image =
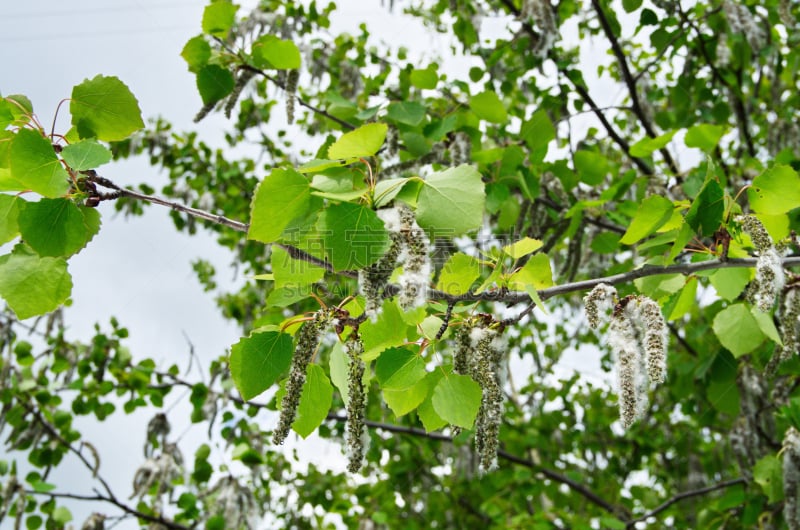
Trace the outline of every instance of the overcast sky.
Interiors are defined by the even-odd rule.
[[[41,122],[50,123],[59,100],[69,97],[73,85],[99,74],[119,76],[138,98],[145,118],[163,116],[180,131],[195,127],[191,120],[201,105],[193,79],[179,54],[186,40],[200,32],[200,22],[205,2],[137,0],[63,2],[50,0],[31,2],[7,2],[0,23],[0,94],[27,94]],[[74,281],[71,306],[65,314],[71,337],[89,341],[96,321],[108,329],[108,318],[113,315],[132,332],[128,344],[136,357],[152,357],[164,368],[175,362],[185,367],[189,350],[184,334],[191,340],[200,358],[209,360],[221,354],[240,337],[237,328],[222,319],[210,294],[202,292],[189,263],[200,256],[216,264],[221,284],[231,280],[228,254],[202,232],[193,238],[176,232],[165,208],[150,206],[145,216],[127,220],[114,214],[112,204],[102,204],[103,227],[89,246],[69,262]],[[129,417],[118,417],[100,428],[84,420],[79,424],[86,435],[103,453],[102,471],[121,496],[128,497],[134,469],[142,462],[143,428],[131,428]],[[422,50],[436,50],[442,41],[416,32],[419,38],[408,38],[416,24],[388,11],[379,1],[342,0],[333,28],[354,28],[364,20],[383,40],[412,42]],[[159,189],[164,179],[142,159],[102,167],[102,173],[120,185],[148,183]],[[77,490],[90,494],[91,478],[72,462],[60,476],[59,490]],[[304,441],[298,446],[306,457],[322,462],[338,461],[328,448]],[[213,116],[202,123],[201,132],[206,141],[219,141],[223,120]],[[78,527],[89,512],[86,506],[70,505]],[[202,439],[203,429],[198,428],[186,438]],[[133,419],[143,424],[150,418],[146,412]]]

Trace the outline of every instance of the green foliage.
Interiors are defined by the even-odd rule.
[[[68,199],[43,199],[37,202],[25,202],[20,209],[18,220],[20,234],[24,241],[41,256],[62,257],[68,257],[80,251],[94,236],[100,230],[100,216],[95,209],[80,207]]]
[[[311,364],[307,367],[306,380],[301,396],[297,416],[292,426],[294,431],[304,438],[308,437],[321,423],[326,417],[332,403],[333,387],[323,369],[319,365]]]
[[[465,375],[447,374],[441,378],[435,387],[431,401],[434,410],[443,420],[453,425],[469,429],[473,426],[481,401],[481,387],[470,377]]]
[[[424,181],[417,198],[417,220],[423,228],[451,236],[460,235],[476,229],[482,224],[485,198],[484,186],[479,172],[473,166],[461,165],[447,170],[430,174]]]
[[[283,40],[271,35],[265,35],[258,40],[253,46],[255,56],[261,59],[262,62],[257,61],[257,66],[279,69],[283,70],[300,68],[301,62],[300,52],[296,45],[291,41],[287,40]]]
[[[68,145],[63,148],[61,152],[62,157],[69,167],[78,171],[94,169],[109,162],[112,158],[112,154],[108,148],[93,140],[82,140]]]
[[[250,227],[248,233],[249,238],[267,243],[278,241],[285,228],[296,218],[305,214],[309,208],[310,187],[307,179],[300,174],[292,170],[275,169],[261,182],[255,192],[252,204]]]
[[[72,118],[72,124],[76,129],[81,138],[94,138],[104,141],[115,141],[124,140],[134,132],[144,127],[138,102],[127,86],[116,77],[98,75],[90,80],[86,80],[73,88],[70,103],[70,111]]]
[[[274,331],[270,331],[251,334],[232,346],[229,360],[231,376],[243,398],[247,400],[257,396],[272,386],[278,378],[288,370],[293,352],[293,343],[290,335]]]
[[[21,189],[29,189],[46,197],[58,197],[64,195],[69,188],[67,180],[68,175],[60,163],[49,141],[36,131],[22,128],[11,140],[8,153],[11,177],[18,183]]]
[[[489,528],[631,528],[645,524],[686,528],[794,528],[791,431],[798,426],[797,265],[800,195],[796,80],[799,55],[792,3],[687,3],[623,0],[624,18],[608,2],[432,2],[404,6],[403,21],[452,41],[435,63],[423,62],[414,47],[385,46],[366,24],[349,35],[330,27],[334,5],[263,0],[251,15],[227,0],[207,4],[200,30],[181,50],[204,104],[197,118],[221,109],[230,117],[221,146],[208,146],[196,132],[178,132],[161,119],[145,130],[137,99],[120,79],[100,75],[73,87],[69,105],[72,129],[57,132],[42,124],[22,94],[0,98],[0,243],[13,243],[0,259],[0,295],[9,307],[0,320],[0,404],[5,455],[0,463],[0,515],[34,527],[58,528],[72,522],[72,513],[50,473],[70,455],[81,455],[101,497],[143,524],[193,528],[249,527],[267,510],[277,526],[296,528],[342,526]],[[128,215],[142,214],[142,201],[166,204],[176,228],[194,234],[202,218],[244,277],[230,293],[216,285],[215,266],[200,258],[192,266],[205,290],[214,291],[221,313],[241,328],[242,337],[200,377],[125,348],[126,330],[115,321],[86,341],[71,337],[59,309],[74,295],[67,265],[100,231],[100,215],[111,200]],[[75,418],[88,415],[94,422],[143,411],[152,412],[130,500],[102,489],[103,467]],[[284,430],[341,443],[362,479],[298,463],[292,453],[270,444],[276,409],[293,405]],[[143,154],[169,178],[163,188],[116,189],[112,161]],[[208,441],[184,457],[168,422],[182,412],[208,430]],[[624,430],[616,409],[633,388],[639,421]],[[585,62],[587,44],[601,41],[612,51]],[[667,382],[647,389],[644,383],[664,361]],[[291,128],[279,121],[276,105],[298,110]],[[501,28],[479,24],[486,13],[510,22]],[[599,106],[610,86],[619,97],[615,107]],[[484,452],[500,446],[497,470]],[[582,296],[596,335],[583,318]],[[18,476],[23,455],[29,474]]]
[[[343,159],[350,160],[375,155],[384,142],[388,127],[384,124],[376,123],[366,125],[344,134],[329,147],[327,153],[329,158],[334,159]]]
[[[67,262],[61,257],[42,257],[33,252],[30,248],[20,243],[10,254],[0,256],[0,294],[19,319],[24,319],[54,311],[68,299],[73,283],[67,271]]]
[[[754,211],[766,214],[782,214],[794,209],[800,207],[800,178],[790,166],[778,165],[766,170],[753,180],[753,184],[748,190],[748,198]]]

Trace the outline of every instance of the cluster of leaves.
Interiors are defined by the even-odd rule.
[[[102,490],[94,496],[149,524],[249,527],[264,513],[288,526],[336,513],[343,525],[455,526],[625,528],[666,516],[674,526],[739,528],[761,523],[796,527],[797,484],[783,481],[797,475],[793,429],[800,429],[797,347],[797,278],[782,267],[796,264],[794,230],[800,226],[800,152],[796,140],[798,30],[791,4],[778,1],[757,8],[732,0],[704,3],[622,1],[622,7],[602,0],[433,2],[405,9],[431,31],[454,34],[452,54],[472,60],[465,78],[447,76],[442,65],[374,42],[366,25],[358,36],[329,34],[332,6],[264,0],[247,16],[228,0],[209,3],[198,34],[182,50],[203,102],[198,119],[218,109],[233,117],[228,146],[257,143],[257,157],[236,160],[160,120],[145,132],[136,99],[119,79],[100,76],[76,86],[69,101],[72,128],[61,136],[46,130],[23,95],[0,99],[0,191],[0,238],[0,242],[20,240],[0,261],[0,294],[11,310],[3,324],[2,402],[8,448],[26,452],[36,470],[19,480],[16,465],[0,462],[5,481],[0,516],[25,517],[29,527],[64,525],[68,518],[46,476],[70,452],[95,472]],[[245,334],[210,370],[210,382],[185,380],[176,367],[160,373],[149,358],[136,362],[120,343],[126,332],[115,324],[87,345],[67,342],[57,318],[44,331],[41,353],[16,337],[22,320],[58,309],[72,294],[67,263],[101,228],[97,206],[108,199],[135,215],[148,203],[167,204],[178,229],[194,232],[203,218],[249,279],[238,293],[217,293],[210,264],[195,263],[199,279]],[[597,339],[578,316],[579,295],[603,281],[616,285],[619,299],[640,302],[657,328],[631,326],[628,335],[641,346],[671,333],[666,384],[631,401],[638,423],[615,416],[614,393],[562,369],[563,352],[585,352]],[[159,408],[173,386],[191,388],[192,422],[207,424],[245,471],[210,463],[211,446],[198,447],[192,464],[186,464],[161,412],[148,428],[144,463],[132,473],[135,506],[127,505],[102,481],[102,467],[72,423],[73,416],[93,414],[100,422],[118,409]],[[283,442],[289,431],[347,440],[352,471],[366,458],[362,483],[312,467],[300,473],[269,441]],[[118,188],[96,169],[112,159],[144,153],[170,176],[161,199],[146,184],[138,191]],[[624,105],[601,108],[579,46],[601,36],[610,46],[608,61],[596,57],[598,76],[624,87]],[[424,304],[400,303],[412,262],[430,280]],[[388,211],[397,204],[405,211],[405,250],[391,251],[398,233]],[[364,294],[364,273],[379,267],[381,301]],[[487,35],[482,17],[505,21],[506,31]],[[282,418],[275,433],[263,428],[278,408]],[[288,127],[280,123],[279,101],[285,102]],[[474,473],[492,468],[497,455],[499,468],[477,480]]]

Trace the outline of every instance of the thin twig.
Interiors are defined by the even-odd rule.
[[[573,87],[581,98],[590,108],[605,129],[610,138],[619,146],[630,160],[644,173],[648,175],[653,175],[654,171],[643,159],[630,155],[630,147],[626,140],[620,135],[606,117],[600,106],[596,103],[587,90],[581,83],[576,81],[571,77],[566,69],[556,64],[561,74],[569,80]],[[510,12],[517,16],[520,14],[519,8],[515,6],[513,0],[501,0]],[[536,39],[537,33],[529,23],[523,22],[523,29]]]
[[[594,504],[602,508],[606,511],[619,517],[627,513],[623,507],[615,506],[602,498],[587,487],[553,470],[541,466],[530,460],[514,455],[503,450],[499,450],[497,456],[510,462],[530,468],[559,483],[566,485]],[[400,434],[405,434],[448,443],[453,443],[452,437],[439,433],[426,431],[421,429],[366,420],[365,424],[370,428]],[[338,422],[345,422],[347,418],[343,415],[329,414],[326,419]]]
[[[188,527],[173,522],[167,519],[146,514],[132,508],[119,500],[116,496],[106,480],[97,472],[96,466],[89,462],[84,455],[69,442],[61,436],[55,428],[43,418],[40,412],[26,403],[21,402],[24,408],[34,416],[35,420],[47,430],[49,435],[64,447],[77,456],[78,458],[102,486],[106,493],[104,496],[95,490],[96,495],[92,497],[73,494],[58,494],[51,492],[32,492],[53,497],[57,496],[82,500],[94,500],[107,502],[116,506],[125,512],[142,520],[163,525],[167,528],[175,530],[188,530]]]
[[[740,477],[735,479],[724,481],[712,486],[684,492],[677,494],[656,508],[637,518],[626,522],[626,529],[634,528],[635,524],[646,520],[664,511],[674,504],[685,499],[702,495],[737,485],[746,483],[745,479]]]
[[[324,110],[312,105],[300,97],[296,97],[296,102],[300,105],[319,115],[331,120],[348,130],[352,130],[356,128],[356,126],[331,114]],[[241,68],[255,73],[270,81],[279,87],[285,90],[285,84],[276,78],[268,74],[264,71],[247,64],[242,64]]]
[[[60,498],[84,501],[102,502],[106,502],[119,508],[124,512],[141,520],[156,524],[172,530],[190,530],[190,527],[184,526],[167,519],[147,514],[139,511],[115,499],[107,497],[98,493],[94,495],[85,495],[68,493],[52,492],[45,492],[25,489],[26,495],[39,495],[54,498]]]
[[[636,80],[633,76],[629,67],[626,56],[611,26],[607,17],[598,0],[592,0],[592,6],[597,14],[601,26],[605,34],[611,45],[612,50],[618,62],[623,79],[631,98],[633,112],[638,118],[648,136],[654,138],[657,136],[643,110],[641,104],[638,92],[636,86]],[[678,174],[679,170],[667,148],[663,147],[658,150],[673,173]]]

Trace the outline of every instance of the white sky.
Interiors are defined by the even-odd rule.
[[[49,123],[60,100],[69,96],[73,85],[99,74],[119,76],[137,96],[145,118],[164,116],[179,131],[196,127],[191,120],[201,105],[193,78],[179,54],[186,40],[199,33],[204,2],[143,0],[65,2],[45,0],[32,2],[7,2],[0,20],[0,94],[22,93],[29,97],[41,122]],[[128,220],[114,215],[112,204],[102,204],[103,228],[87,248],[69,261],[74,283],[71,307],[65,316],[71,336],[89,341],[96,321],[108,329],[108,318],[113,315],[132,332],[127,342],[135,356],[151,356],[164,368],[175,362],[184,367],[189,357],[184,333],[190,338],[200,359],[211,359],[221,354],[240,337],[237,328],[223,320],[210,295],[202,291],[189,263],[200,256],[216,264],[219,283],[224,287],[231,277],[228,254],[203,232],[191,237],[176,232],[165,208],[150,205],[145,216]],[[131,427],[131,421],[146,422],[150,414],[140,414],[135,419],[118,415],[98,427],[85,419],[78,424],[103,453],[102,472],[121,497],[128,497],[133,471],[142,462],[143,427]],[[352,29],[365,20],[374,34],[389,42],[406,42],[435,54],[442,42],[426,35],[408,38],[415,24],[397,15],[399,3],[393,16],[378,0],[363,1],[341,0],[335,27]],[[142,159],[103,167],[101,173],[122,186],[146,182],[159,189],[164,179]],[[73,461],[56,477],[60,491],[80,490],[88,494],[91,478]],[[329,448],[305,441],[293,446],[323,462],[338,459]],[[205,140],[218,140],[224,123],[218,115],[206,119],[199,128]],[[78,527],[92,509],[84,504],[70,504]],[[186,437],[201,440],[205,433],[200,426]],[[173,435],[184,428],[173,426]],[[600,376],[599,367],[591,371]]]

